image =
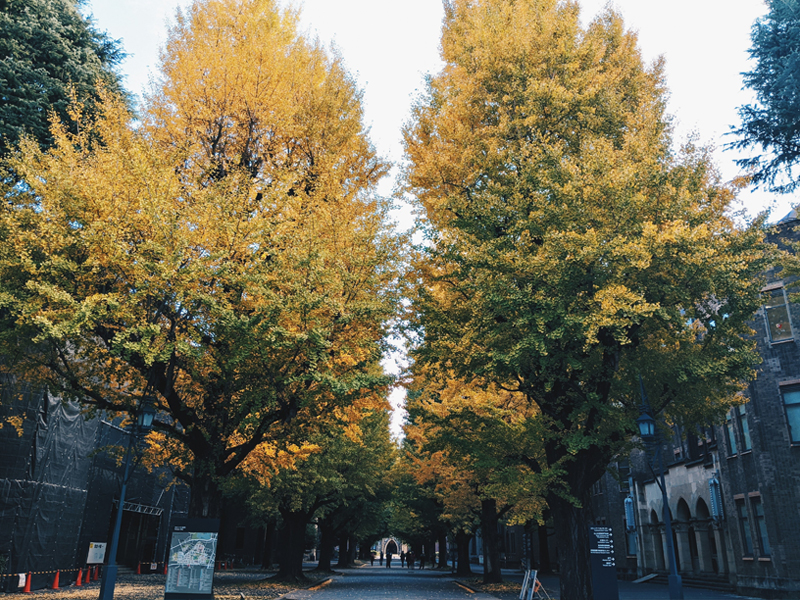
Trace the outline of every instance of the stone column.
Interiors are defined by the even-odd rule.
[[[673,523],[672,526],[677,540],[676,551],[680,568],[679,572],[687,573],[691,573],[693,569],[689,540],[688,523]]]
[[[714,523],[713,526],[714,535],[717,552],[720,574],[725,574],[730,573],[728,555],[728,549],[722,527],[720,523]]]
[[[662,522],[659,526],[660,535],[662,551],[664,569],[668,572],[670,571],[670,558],[669,547],[667,541],[667,535],[665,526]]]
[[[712,564],[712,554],[709,536],[712,533],[709,522],[699,522],[695,524],[696,545],[698,550],[699,571],[706,573],[712,573],[714,570]]]

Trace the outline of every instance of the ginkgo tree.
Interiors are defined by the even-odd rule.
[[[644,66],[635,38],[609,8],[583,27],[577,2],[552,0],[453,0],[447,3],[442,38],[443,70],[431,76],[405,130],[406,190],[419,200],[428,234],[427,265],[418,270],[416,362],[444,365],[466,380],[476,376],[522,395],[538,407],[546,469],[562,472],[545,496],[560,545],[561,597],[565,600],[592,599],[588,535],[590,490],[614,455],[629,443],[640,408],[638,378],[641,374],[652,407],[659,415],[688,422],[715,418],[731,404],[758,360],[747,324],[759,304],[759,275],[771,258],[763,242],[762,219],[743,226],[733,213],[735,189],[721,182],[705,150],[690,143],[677,151],[672,140],[661,61]]]
[[[456,377],[446,369],[440,372],[418,364],[408,401],[409,423],[405,426],[407,457],[417,483],[433,487],[433,495],[443,507],[441,517],[455,533],[470,533],[480,526],[484,560],[484,583],[502,582],[501,563],[501,541],[498,531],[498,523],[522,524],[532,520],[541,520],[544,507],[543,494],[559,473],[548,468],[538,427],[537,411],[521,393],[506,391],[478,379],[466,380]]]
[[[220,516],[223,483],[253,451],[266,445],[274,452],[302,452],[302,435],[287,435],[295,420],[306,423],[386,387],[388,380],[376,367],[397,305],[402,241],[389,232],[388,205],[375,194],[375,185],[388,168],[371,147],[362,119],[361,93],[339,59],[297,33],[297,14],[266,0],[198,0],[179,16],[162,55],[161,75],[135,123],[121,100],[105,91],[97,118],[86,118],[77,104],[71,116],[82,125],[73,133],[55,120],[52,149],[45,152],[32,140],[25,140],[8,164],[26,183],[5,190],[0,216],[0,350],[6,367],[27,380],[41,382],[96,409],[134,413],[143,402],[153,402],[160,414],[150,443],[191,487],[191,516]]]
[[[252,488],[247,502],[254,516],[278,513],[282,520],[278,579],[295,581],[302,579],[304,531],[309,523],[318,523],[320,532],[319,569],[328,572],[337,534],[372,534],[371,527],[383,525],[379,515],[388,496],[388,474],[395,459],[396,450],[389,433],[389,418],[385,400],[365,398],[342,410],[294,429],[307,451],[294,453],[290,465],[259,452],[251,453],[246,462]],[[340,547],[340,555],[346,551]]]

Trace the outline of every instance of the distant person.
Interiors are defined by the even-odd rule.
[[[415,556],[413,550],[411,550],[407,555],[406,559],[407,561],[407,565],[410,570],[413,570],[414,566]]]
[[[375,553],[371,551],[370,554],[370,560],[371,566],[374,566],[375,554]]]
[[[401,567],[404,567],[405,565],[406,554],[405,551],[401,551],[400,556],[401,563]]]
[[[420,570],[424,569],[425,564],[426,560],[426,556],[423,551],[423,554],[422,552],[419,559],[420,565]]]
[[[391,553],[387,553],[386,556],[386,567],[389,568],[390,568],[391,565],[392,555]]]
[[[383,565],[383,561],[384,557],[383,551],[381,551],[380,554],[379,565],[381,566]]]

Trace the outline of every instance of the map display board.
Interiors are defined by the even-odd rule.
[[[165,600],[178,600],[205,599],[213,597],[213,579],[218,539],[219,519],[174,519],[172,524],[165,595]]]

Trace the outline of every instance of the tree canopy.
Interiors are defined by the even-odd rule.
[[[387,169],[370,144],[362,121],[361,94],[339,60],[297,34],[295,16],[264,0],[204,0],[191,5],[187,17],[180,16],[164,52],[161,90],[145,104],[142,123],[134,124],[121,100],[105,92],[97,118],[85,118],[76,104],[72,117],[83,122],[76,134],[55,123],[53,149],[43,152],[34,140],[25,140],[9,164],[28,185],[9,189],[0,216],[0,347],[17,373],[45,383],[101,410],[132,411],[144,400],[152,400],[162,414],[152,440],[192,487],[192,515],[213,516],[220,512],[220,485],[259,444],[280,442],[296,419],[301,423],[368,397],[379,399],[389,380],[376,368],[397,303],[401,241],[388,231],[388,204],[376,196],[374,186]],[[217,67],[208,69],[203,96],[181,87],[180,73],[197,76],[184,66],[209,59]],[[211,119],[202,126],[172,125],[186,114]],[[227,50],[206,37],[223,30]],[[259,73],[260,79],[236,79],[244,71]],[[270,93],[285,100],[282,109],[268,100]],[[229,77],[237,82],[235,95],[224,85]],[[212,141],[213,123],[226,126]]]
[[[68,121],[70,103],[75,99],[91,104],[98,99],[98,84],[121,93],[121,82],[116,67],[124,56],[120,43],[95,28],[92,22],[80,14],[77,0],[1,0],[0,5],[0,116],[0,154],[5,154],[17,143],[23,134],[31,135],[44,148],[53,142],[49,124],[50,114],[55,114],[63,123]]]
[[[755,101],[738,108],[742,125],[732,131],[739,139],[728,146],[740,149],[760,149],[761,153],[738,160],[738,164],[748,170],[755,184],[765,184],[774,191],[789,192],[795,190],[800,182],[795,176],[794,169],[800,159],[800,58],[800,3],[796,0],[766,0],[770,11],[753,25],[751,35],[752,44],[749,53],[755,64],[753,69],[744,73],[744,84],[755,92]]]
[[[538,408],[547,468],[561,470],[561,486],[552,486],[546,498],[565,548],[562,569],[562,599],[591,598],[586,520],[587,494],[613,456],[630,442],[639,405],[638,374],[643,375],[654,410],[677,419],[710,419],[732,403],[758,360],[746,323],[759,304],[759,273],[767,263],[761,221],[741,228],[730,210],[736,191],[722,184],[705,150],[690,144],[678,152],[673,146],[660,61],[645,67],[634,34],[625,30],[620,16],[607,9],[583,29],[577,3],[552,0],[458,0],[448,3],[442,39],[443,71],[430,77],[426,92],[417,102],[405,132],[407,190],[419,199],[428,233],[427,264],[418,269],[416,362],[444,365],[465,380],[477,377],[523,395]]]

